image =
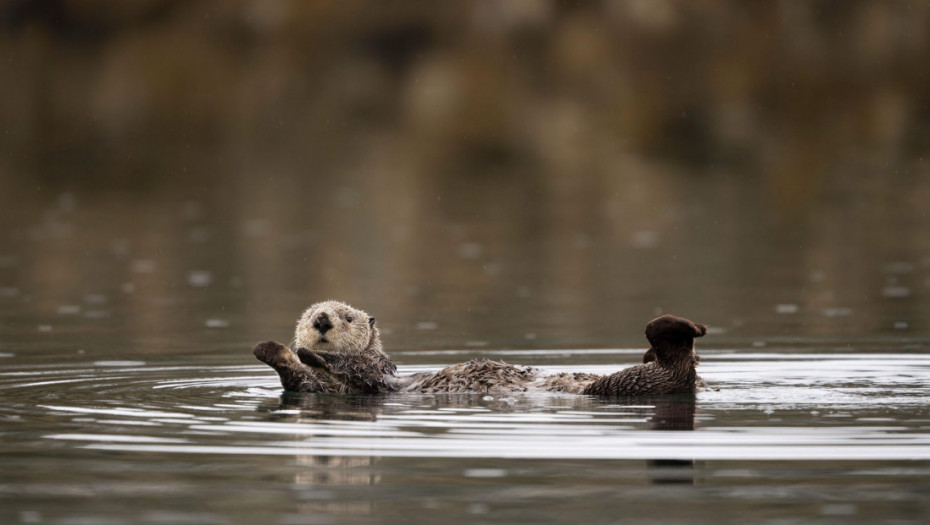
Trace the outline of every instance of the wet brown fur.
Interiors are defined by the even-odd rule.
[[[652,347],[643,355],[643,363],[606,376],[584,373],[563,373],[547,375],[540,369],[481,359],[453,365],[436,372],[397,377],[395,365],[383,351],[378,331],[372,318],[362,311],[335,301],[326,301],[309,307],[298,321],[295,339],[296,353],[280,343],[268,341],[259,343],[252,352],[256,357],[276,370],[285,390],[301,392],[367,394],[396,392],[447,393],[483,393],[496,394],[540,391],[609,396],[694,393],[703,382],[694,372],[700,358],[694,353],[693,339],[705,335],[707,327],[667,314],[647,323],[646,335]]]

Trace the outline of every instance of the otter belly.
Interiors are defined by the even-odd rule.
[[[513,365],[498,361],[479,359],[450,366],[441,370],[435,374],[424,377],[409,385],[405,390],[412,392],[433,393],[495,393],[524,392],[529,389],[529,385],[541,375],[539,370],[531,367]]]
[[[430,375],[426,375],[405,386],[404,390],[410,392],[433,393],[478,393],[501,394],[519,392],[556,392],[579,393],[600,376],[584,373],[565,373],[546,375],[542,370],[531,367],[514,365],[498,361],[479,359],[450,366]]]

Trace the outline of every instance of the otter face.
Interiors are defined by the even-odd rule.
[[[311,306],[298,318],[294,340],[294,348],[306,348],[313,351],[343,354],[361,353],[369,346],[375,330],[374,325],[375,319],[363,311],[337,301],[324,301]]]

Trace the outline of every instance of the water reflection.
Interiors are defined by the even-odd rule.
[[[385,400],[384,396],[350,396],[303,394],[284,391],[277,403],[267,402],[259,406],[257,410],[268,414],[269,420],[294,421],[318,420],[357,421],[376,421],[379,415],[383,412]]]
[[[276,421],[296,423],[338,421],[362,421],[375,422],[383,411],[385,400],[380,396],[354,396],[310,395],[284,392],[277,403],[269,401],[257,407],[257,411],[265,414],[272,423]],[[293,475],[292,481],[295,490],[299,492],[308,488],[333,486],[337,487],[375,485],[381,481],[381,476],[374,467],[380,459],[377,455],[358,455],[346,456],[323,454],[298,454],[295,459],[300,468]],[[345,516],[370,514],[373,510],[372,501],[340,501],[324,497],[308,497],[299,504],[299,513],[313,515],[319,514]],[[300,440],[302,435],[298,434],[293,437]]]
[[[292,423],[303,432],[295,433],[294,438],[313,448],[314,436],[325,436],[329,434],[325,429],[312,429],[307,423],[324,426],[329,422],[376,422],[387,412],[389,419],[387,424],[400,430],[416,422],[418,414],[432,413],[437,415],[433,425],[414,429],[415,435],[433,439],[456,433],[467,432],[477,436],[495,432],[495,426],[469,424],[476,414],[524,413],[529,410],[575,414],[579,416],[603,409],[622,412],[626,417],[617,423],[618,427],[660,431],[695,430],[696,398],[692,395],[607,399],[579,396],[523,395],[497,397],[468,394],[354,396],[284,393],[277,402],[268,401],[257,407],[257,411],[266,415],[269,422]],[[367,485],[379,483],[381,478],[374,468],[381,458],[377,454],[341,456],[319,453],[297,455],[298,462],[306,471],[295,473],[294,482],[298,485]],[[646,460],[650,480],[654,483],[694,483],[694,460],[657,458]],[[369,511],[371,507],[354,505],[340,510],[354,512]],[[310,505],[316,510],[334,510],[329,503]],[[420,444],[433,448],[424,439]],[[456,418],[461,413],[472,417]]]
[[[695,425],[696,401],[692,400],[666,401],[660,401],[656,402],[654,414],[651,419],[653,430],[672,431],[694,431]],[[656,484],[694,484],[694,460],[674,459],[652,459],[647,461],[650,480]]]
[[[770,347],[766,353],[705,351],[701,375],[716,388],[694,397],[597,399],[567,395],[398,395],[367,397],[282,394],[276,375],[262,365],[191,364],[104,360],[65,364],[14,364],[0,371],[0,386],[5,402],[0,412],[0,429],[8,452],[2,459],[18,483],[0,486],[0,498],[15,498],[24,511],[41,508],[43,516],[99,522],[128,508],[127,523],[144,508],[147,516],[160,516],[161,495],[172,493],[181,523],[200,511],[206,520],[220,521],[239,512],[269,512],[286,522],[316,519],[341,522],[389,516],[403,517],[430,509],[508,521],[495,513],[501,509],[543,519],[542,508],[594,519],[603,518],[605,498],[629,516],[650,516],[675,493],[677,507],[669,515],[683,519],[716,501],[713,517],[740,515],[770,499],[773,485],[780,493],[779,516],[805,516],[813,505],[827,515],[850,511],[856,516],[923,516],[926,503],[919,490],[927,476],[930,410],[924,401],[930,388],[930,357],[921,353],[858,354],[790,352]],[[530,354],[555,370],[609,371],[616,365],[572,365],[581,353],[559,350]],[[76,499],[91,490],[97,498]]]

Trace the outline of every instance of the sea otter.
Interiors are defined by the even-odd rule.
[[[627,368],[606,376],[584,373],[547,374],[541,369],[482,359],[452,365],[437,372],[398,376],[394,364],[383,350],[375,319],[363,311],[337,301],[325,301],[310,306],[298,319],[293,344],[297,352],[275,341],[260,342],[252,352],[258,359],[275,369],[285,390],[300,392],[370,394],[395,392],[446,393],[502,393],[544,391],[603,396],[648,395],[694,393],[702,382],[694,370],[699,360],[694,351],[694,338],[706,335],[706,327],[676,316],[664,315],[648,322],[645,335],[651,346],[643,358],[644,363]]]

